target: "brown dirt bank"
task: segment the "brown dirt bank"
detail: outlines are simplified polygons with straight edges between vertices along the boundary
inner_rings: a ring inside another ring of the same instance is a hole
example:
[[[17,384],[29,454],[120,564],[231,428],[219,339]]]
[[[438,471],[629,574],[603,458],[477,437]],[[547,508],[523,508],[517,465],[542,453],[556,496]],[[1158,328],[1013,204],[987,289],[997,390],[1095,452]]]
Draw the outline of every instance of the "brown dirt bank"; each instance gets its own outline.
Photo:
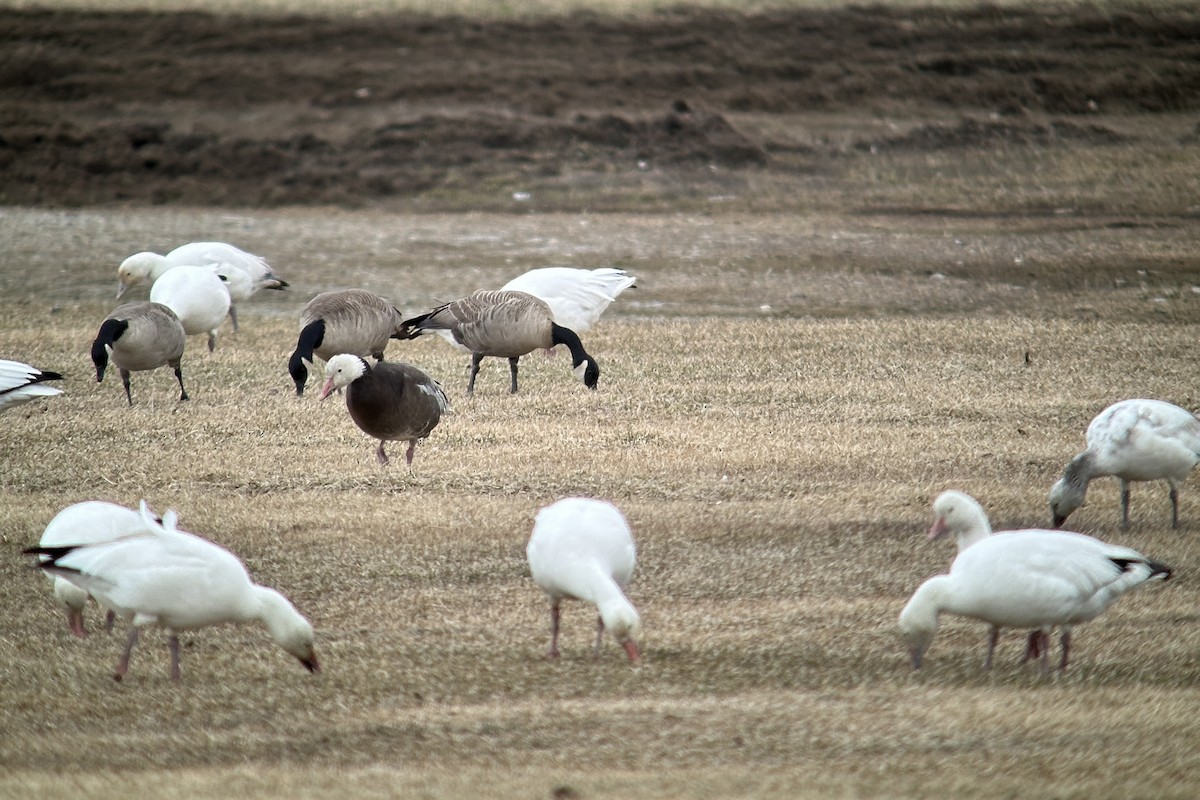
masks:
[[[367,205],[424,198],[443,205],[477,206],[471,191],[514,182],[652,171],[662,179],[688,182],[720,170],[810,174],[835,169],[838,161],[861,151],[1029,146],[1103,147],[1131,140],[1105,124],[1104,116],[1191,112],[1200,108],[1200,11],[1192,9],[999,8],[902,10],[857,6],[838,10],[795,10],[749,15],[683,8],[640,18],[613,18],[583,13],[544,19],[492,21],[410,15],[363,19],[225,17],[199,14],[0,12],[0,203],[66,206],[119,202],[274,206],[294,204]],[[906,120],[909,128],[887,136],[867,126],[843,140],[795,136],[796,120],[816,113],[853,118]]]

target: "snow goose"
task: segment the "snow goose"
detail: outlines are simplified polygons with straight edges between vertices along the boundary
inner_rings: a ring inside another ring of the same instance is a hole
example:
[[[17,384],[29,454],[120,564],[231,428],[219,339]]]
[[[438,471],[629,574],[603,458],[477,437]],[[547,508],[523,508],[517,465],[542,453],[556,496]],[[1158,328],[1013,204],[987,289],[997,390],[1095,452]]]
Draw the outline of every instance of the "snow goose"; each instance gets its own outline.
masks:
[[[621,512],[612,504],[604,501],[581,498],[565,498],[539,510],[527,548],[527,556],[533,580],[549,597],[551,616],[551,642],[546,657],[559,657],[557,645],[560,621],[560,604],[563,599],[578,599],[598,606],[599,618],[594,654],[598,658],[605,628],[609,629],[634,664],[640,659],[637,641],[640,635],[640,617],[624,592],[635,567],[636,551],[630,528]]]
[[[142,502],[140,528],[112,542],[28,548],[24,551],[43,557],[39,565],[45,572],[66,578],[132,624],[124,650],[114,669],[114,679],[121,680],[128,670],[131,653],[139,637],[139,628],[157,623],[168,629],[172,681],[180,680],[178,633],[224,623],[261,622],[279,646],[297,658],[312,673],[320,669],[313,647],[314,631],[309,623],[280,592],[252,583],[245,566],[234,554],[198,536],[178,530],[176,514],[169,510],[159,522]]]
[[[427,313],[405,321],[397,338],[414,338],[429,330],[450,330],[456,342],[473,352],[467,394],[472,396],[480,361],[487,356],[504,357],[509,361],[511,377],[510,393],[517,393],[518,362],[520,357],[536,349],[550,349],[559,344],[565,344],[570,350],[575,373],[589,389],[596,389],[600,372],[597,362],[584,349],[577,334],[570,329],[556,323],[549,307],[545,302],[527,293],[515,291],[478,291],[471,295],[438,307]]]
[[[449,402],[440,385],[423,371],[411,365],[397,362],[378,362],[372,367],[360,355],[340,354],[332,357],[326,364],[326,379],[320,394],[321,401],[338,389],[346,388],[346,404],[352,419],[361,430],[380,441],[376,454],[380,464],[386,466],[390,462],[383,447],[387,441],[407,441],[406,461],[410,469],[418,440],[426,438],[438,424],[442,414],[449,410]]]
[[[126,258],[118,268],[118,300],[131,286],[146,282],[152,283],[168,270],[177,266],[202,266],[221,264],[240,271],[247,276],[249,294],[233,298],[240,302],[263,288],[282,290],[290,284],[275,275],[265,259],[224,242],[193,242],[179,246],[165,255],[149,252],[140,252]]]
[[[1113,476],[1119,478],[1121,493],[1121,527],[1126,530],[1129,525],[1130,482],[1164,480],[1168,483],[1172,514],[1172,527],[1178,527],[1178,487],[1200,460],[1200,421],[1183,408],[1163,401],[1144,399],[1132,399],[1115,403],[1098,414],[1085,431],[1087,448],[1068,462],[1061,477],[1051,488],[1049,498],[1055,528],[1060,527],[1071,513],[1084,504],[1089,482],[1096,477]]]
[[[300,320],[300,332],[295,350],[289,360],[288,369],[296,388],[296,396],[302,396],[314,355],[326,361],[335,355],[344,353],[362,356],[370,355],[381,361],[390,338],[400,338],[398,333],[403,317],[393,305],[382,297],[361,289],[349,289],[318,294],[303,309]]]
[[[165,305],[173,310],[182,324],[186,335],[207,334],[208,350],[214,351],[217,335],[217,330],[230,308],[230,296],[225,284],[211,267],[179,266],[169,270],[156,280],[151,289],[150,300]]]
[[[182,382],[181,361],[185,343],[184,329],[175,313],[167,306],[153,302],[137,302],[120,305],[105,318],[91,347],[91,357],[96,369],[96,382],[102,381],[110,359],[120,372],[129,405],[132,406],[130,379],[131,372],[151,370],[164,365],[172,367],[181,390],[180,401],[189,399]]]
[[[501,288],[505,290],[525,292],[543,300],[550,308],[556,323],[577,333],[583,333],[596,323],[604,311],[625,290],[635,285],[637,279],[622,270],[613,268],[602,268],[590,270],[565,267],[549,267],[530,270],[511,280]]]
[[[43,548],[110,542],[141,530],[142,518],[139,512],[116,504],[100,501],[86,501],[69,506],[58,513],[45,528],[39,544]],[[83,612],[90,594],[63,577],[47,575],[53,582],[54,595],[66,609],[69,630],[78,637],[86,637]],[[114,614],[108,611],[105,628],[111,630]]]
[[[44,383],[51,380],[63,380],[63,376],[57,372],[45,371],[21,362],[0,359],[0,411],[25,403],[40,397],[48,397],[62,394],[62,390]]]
[[[1170,568],[1150,560],[1132,549],[1111,545],[1082,534],[1062,531],[1023,530],[996,534],[974,543],[956,557],[948,573],[930,578],[918,588],[900,615],[900,629],[908,645],[914,669],[919,668],[924,654],[934,637],[941,612],[976,618],[997,627],[1036,628],[1040,639],[1043,671],[1048,671],[1049,631],[1055,626],[1062,627],[1060,670],[1067,668],[1072,626],[1089,621],[1110,607],[1120,596],[1154,577],[1170,578]]]

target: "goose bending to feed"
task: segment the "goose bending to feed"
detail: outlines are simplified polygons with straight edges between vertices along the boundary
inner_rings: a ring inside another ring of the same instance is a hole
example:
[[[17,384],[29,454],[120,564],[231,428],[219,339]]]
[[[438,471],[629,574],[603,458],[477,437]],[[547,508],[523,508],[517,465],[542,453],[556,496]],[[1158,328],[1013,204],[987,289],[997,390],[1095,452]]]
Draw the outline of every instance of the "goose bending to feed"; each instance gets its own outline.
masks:
[[[181,678],[178,633],[224,623],[261,622],[278,645],[298,659],[312,673],[320,670],[313,646],[314,633],[310,624],[280,592],[253,583],[245,566],[234,554],[196,535],[177,530],[177,515],[169,510],[159,522],[142,501],[140,528],[112,542],[27,548],[25,552],[41,556],[40,567],[46,572],[69,580],[119,616],[132,622],[125,648],[114,669],[114,679],[121,680],[128,670],[130,657],[142,627],[158,623],[168,630],[171,659],[170,676],[175,682]]]
[[[300,332],[295,350],[289,360],[288,369],[295,385],[297,396],[302,396],[314,355],[326,361],[338,354],[370,356],[381,362],[389,339],[398,338],[403,317],[393,305],[382,297],[361,289],[350,289],[317,294],[303,309],[300,320]]]
[[[544,301],[524,292],[482,290],[459,300],[440,306],[425,314],[404,321],[398,339],[414,338],[429,330],[449,330],[457,343],[471,351],[472,357],[467,394],[472,395],[481,360],[487,356],[503,357],[509,360],[511,376],[510,393],[518,391],[518,362],[520,357],[538,349],[550,349],[559,344],[569,347],[575,372],[589,389],[596,389],[600,373],[597,362],[587,353],[575,332],[555,322],[550,308]]]
[[[87,545],[113,541],[129,534],[136,534],[141,530],[142,518],[139,512],[116,504],[100,501],[87,501],[71,505],[59,512],[45,528],[39,544],[42,549],[72,545]],[[53,583],[54,596],[66,609],[68,625],[72,633],[81,638],[87,635],[83,613],[89,596],[88,592],[62,577],[48,574]],[[106,616],[105,630],[111,630],[115,614],[110,609]]]
[[[180,401],[189,400],[182,381],[181,360],[185,343],[184,329],[175,313],[168,306],[153,302],[136,302],[122,305],[113,310],[103,322],[91,348],[91,357],[96,369],[96,382],[102,381],[110,359],[120,372],[128,403],[132,406],[130,376],[133,371],[151,370],[164,365],[172,367],[181,390]]]
[[[1144,399],[1132,399],[1115,403],[1098,414],[1085,431],[1087,448],[1068,462],[1061,477],[1051,488],[1049,498],[1055,528],[1060,527],[1072,512],[1084,504],[1090,481],[1097,477],[1114,476],[1120,480],[1121,500],[1121,527],[1126,530],[1129,525],[1130,482],[1163,480],[1168,483],[1172,514],[1172,527],[1178,527],[1178,487],[1200,460],[1200,422],[1187,410],[1163,401]]]
[[[1060,669],[1067,669],[1072,627],[1095,618],[1127,592],[1153,578],[1169,579],[1172,570],[1128,548],[1108,544],[1085,535],[1066,531],[1022,530],[995,534],[971,545],[956,557],[947,574],[931,577],[918,588],[900,615],[900,627],[916,670],[933,640],[941,612],[976,618],[997,627],[1037,628],[1043,671],[1048,671],[1049,631],[1057,625],[1062,628]]]
[[[383,447],[387,441],[407,441],[406,462],[411,467],[417,442],[427,437],[438,424],[442,414],[449,410],[449,402],[440,385],[423,371],[411,365],[397,362],[378,362],[372,367],[360,355],[340,354],[332,357],[326,364],[326,379],[320,394],[321,401],[338,389],[346,388],[346,404],[352,419],[362,431],[381,441],[375,455],[382,466],[390,463]]]
[[[218,328],[229,310],[231,301],[229,293],[220,277],[209,267],[180,266],[168,270],[153,284],[150,294],[150,301],[160,303],[172,309],[182,324],[186,335],[206,334],[209,352],[215,349]]]
[[[219,269],[239,272],[237,276],[227,275],[232,303],[229,312],[234,330],[238,330],[235,303],[245,301],[262,289],[284,290],[289,284],[274,273],[265,259],[224,242],[193,242],[179,246],[165,255],[149,252],[140,252],[127,257],[118,268],[118,300],[131,286],[146,282],[153,283],[168,270],[177,266],[205,266],[216,265]]]
[[[0,411],[28,402],[40,397],[48,397],[62,394],[62,390],[44,383],[53,380],[64,380],[60,373],[40,369],[21,362],[0,359]]]
[[[929,540],[934,541],[947,536],[955,537],[958,554],[994,534],[986,512],[974,498],[960,491],[948,490],[939,495],[933,504],[934,522],[929,532]],[[985,671],[992,668],[994,651],[999,639],[1000,626],[992,624],[990,628],[984,665]],[[1023,662],[1039,655],[1042,642],[1040,631],[1034,630],[1029,635]]]
[[[565,498],[539,510],[527,548],[527,556],[533,580],[550,598],[551,639],[547,657],[559,657],[558,638],[560,622],[560,604],[563,599],[578,599],[596,605],[600,613],[594,655],[598,658],[605,628],[610,631],[626,652],[631,662],[637,663],[640,658],[637,641],[640,635],[640,617],[624,593],[636,564],[636,549],[629,526],[621,512],[612,504],[604,501],[581,498]]]
[[[550,307],[555,322],[579,334],[587,331],[595,324],[606,309],[625,290],[635,285],[637,279],[623,270],[613,268],[583,269],[564,267],[548,267],[530,270],[511,280],[501,288],[505,290],[525,292],[541,299]]]

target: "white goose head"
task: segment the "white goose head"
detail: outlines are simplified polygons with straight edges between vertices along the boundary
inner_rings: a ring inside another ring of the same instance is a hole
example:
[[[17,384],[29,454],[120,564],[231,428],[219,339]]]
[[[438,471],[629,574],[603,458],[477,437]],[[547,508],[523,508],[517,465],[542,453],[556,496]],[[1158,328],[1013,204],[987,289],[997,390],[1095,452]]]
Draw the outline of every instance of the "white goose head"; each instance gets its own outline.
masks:
[[[163,256],[152,252],[138,252],[126,258],[118,268],[118,276],[119,282],[117,294],[118,300],[132,286],[147,281],[164,260]]]
[[[325,371],[326,380],[319,396],[322,401],[334,391],[344,388],[365,374],[367,370],[367,363],[361,357],[349,354],[334,355],[326,364]]]
[[[986,512],[974,498],[962,492],[951,490],[941,493],[933,504],[934,521],[929,533],[930,540],[935,540],[947,535],[955,535],[960,551],[982,539],[991,535],[992,531]]]

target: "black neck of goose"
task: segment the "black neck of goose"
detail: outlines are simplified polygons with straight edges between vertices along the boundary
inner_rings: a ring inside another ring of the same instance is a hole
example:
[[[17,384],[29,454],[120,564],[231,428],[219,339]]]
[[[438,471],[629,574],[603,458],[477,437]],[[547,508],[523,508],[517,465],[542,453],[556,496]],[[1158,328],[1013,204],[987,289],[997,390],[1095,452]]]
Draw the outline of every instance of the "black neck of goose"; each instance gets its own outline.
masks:
[[[551,326],[552,336],[552,346],[563,344],[567,346],[572,356],[572,364],[576,367],[585,360],[592,360],[586,352],[578,336],[574,331],[552,322]]]
[[[303,328],[298,338],[297,346],[289,361],[288,370],[295,384],[297,396],[302,396],[308,373],[304,360],[312,362],[314,350],[323,342],[325,330],[325,324],[323,320],[316,320]]]
[[[129,324],[126,320],[112,319],[106,319],[102,324],[91,348],[91,357],[96,369],[96,378],[98,383],[102,380],[108,364],[108,356],[107,347],[113,345],[123,334],[127,329]]]

